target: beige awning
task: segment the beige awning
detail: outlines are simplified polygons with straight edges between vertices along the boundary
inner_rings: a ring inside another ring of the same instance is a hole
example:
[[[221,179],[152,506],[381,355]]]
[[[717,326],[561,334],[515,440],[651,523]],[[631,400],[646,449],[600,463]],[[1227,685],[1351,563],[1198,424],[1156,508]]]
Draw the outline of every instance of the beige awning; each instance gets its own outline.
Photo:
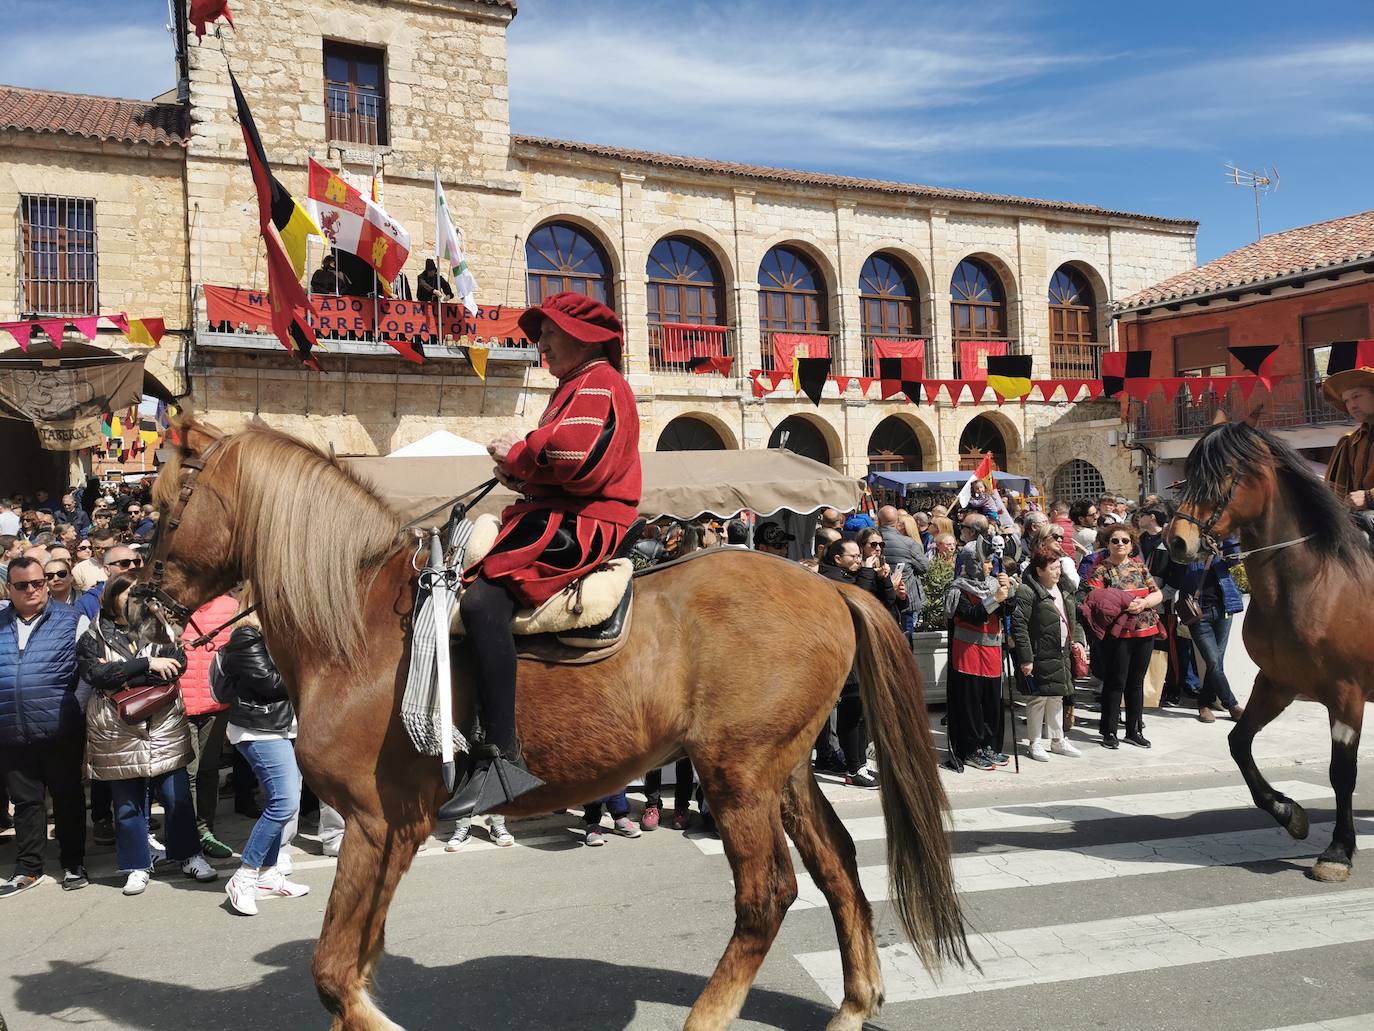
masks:
[[[685,519],[707,514],[725,518],[745,509],[768,516],[782,509],[805,513],[829,506],[845,512],[856,508],[861,489],[860,481],[813,460],[779,449],[760,450],[656,452],[641,454],[644,480],[640,513],[651,518],[669,516]],[[488,458],[464,457],[348,458],[345,463],[375,486],[407,520],[414,518],[492,477],[492,463]],[[499,486],[476,507],[474,512],[498,512],[515,498],[511,492]],[[433,518],[436,524],[448,516],[446,511]]]

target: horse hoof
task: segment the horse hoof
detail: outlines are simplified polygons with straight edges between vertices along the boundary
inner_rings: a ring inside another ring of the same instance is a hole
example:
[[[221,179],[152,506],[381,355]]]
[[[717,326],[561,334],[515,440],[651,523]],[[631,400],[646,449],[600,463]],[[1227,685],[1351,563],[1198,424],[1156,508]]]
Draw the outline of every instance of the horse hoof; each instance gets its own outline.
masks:
[[[1281,821],[1284,827],[1291,837],[1297,840],[1305,840],[1309,832],[1309,820],[1304,808],[1296,803],[1291,802],[1287,804],[1290,810],[1286,821]]]
[[[1346,881],[1350,877],[1352,868],[1350,864],[1327,861],[1318,861],[1309,871],[1309,878],[1326,883],[1337,883]]]

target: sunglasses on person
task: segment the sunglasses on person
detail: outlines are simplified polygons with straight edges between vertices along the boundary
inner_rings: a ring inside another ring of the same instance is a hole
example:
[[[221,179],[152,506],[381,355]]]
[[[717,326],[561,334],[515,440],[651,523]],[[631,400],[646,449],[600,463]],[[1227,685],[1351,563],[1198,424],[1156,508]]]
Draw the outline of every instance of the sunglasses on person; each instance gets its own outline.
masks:
[[[876,541],[870,541],[865,544],[865,547],[872,548],[882,549],[884,546],[883,542],[874,540]]]
[[[1129,537],[1114,537],[1109,539],[1109,544],[1116,545],[1130,545],[1132,542]]]
[[[91,551],[93,546],[88,543],[77,544],[76,551]]]
[[[69,575],[69,571],[62,570],[64,571],[57,571],[44,573],[45,579],[50,581],[66,579]]]
[[[37,591],[44,589],[46,585],[45,579],[36,579],[38,580],[18,581],[9,581],[9,587],[16,592]]]
[[[142,558],[134,558],[132,559],[123,559],[110,561],[106,564],[126,570],[130,568],[141,568],[143,564]]]

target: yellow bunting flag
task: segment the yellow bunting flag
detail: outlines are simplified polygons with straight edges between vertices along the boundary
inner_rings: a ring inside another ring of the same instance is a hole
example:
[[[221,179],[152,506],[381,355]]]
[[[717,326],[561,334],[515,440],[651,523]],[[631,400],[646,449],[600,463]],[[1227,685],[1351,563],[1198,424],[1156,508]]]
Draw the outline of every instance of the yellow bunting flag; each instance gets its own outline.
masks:
[[[152,347],[157,346],[165,332],[165,320],[161,318],[148,318],[144,319],[129,319],[129,328],[125,337],[132,343]]]
[[[485,381],[487,365],[490,349],[486,347],[470,346],[467,353],[469,361],[479,378]]]

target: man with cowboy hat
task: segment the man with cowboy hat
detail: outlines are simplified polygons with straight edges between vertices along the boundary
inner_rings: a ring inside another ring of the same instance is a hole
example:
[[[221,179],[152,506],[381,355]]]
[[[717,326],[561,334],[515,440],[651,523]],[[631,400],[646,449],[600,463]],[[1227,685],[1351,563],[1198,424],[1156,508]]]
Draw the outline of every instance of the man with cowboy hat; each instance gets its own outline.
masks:
[[[1327,483],[1357,511],[1366,511],[1374,507],[1374,427],[1374,340],[1332,343],[1326,376],[1322,383],[1323,394],[1331,405],[1346,413],[1360,425],[1355,430],[1344,435],[1333,450],[1326,475]]]
[[[536,429],[526,435],[502,434],[488,446],[500,481],[523,497],[504,511],[495,544],[483,560],[465,572],[460,612],[476,661],[484,744],[476,748],[472,770],[439,813],[446,820],[474,815],[506,803],[544,783],[528,772],[515,732],[517,657],[510,623],[516,609],[537,606],[614,556],[637,514],[641,493],[638,414],[634,394],[622,373],[623,329],[617,316],[607,305],[576,292],[555,294],[519,317],[521,330],[537,347],[558,384]]]

